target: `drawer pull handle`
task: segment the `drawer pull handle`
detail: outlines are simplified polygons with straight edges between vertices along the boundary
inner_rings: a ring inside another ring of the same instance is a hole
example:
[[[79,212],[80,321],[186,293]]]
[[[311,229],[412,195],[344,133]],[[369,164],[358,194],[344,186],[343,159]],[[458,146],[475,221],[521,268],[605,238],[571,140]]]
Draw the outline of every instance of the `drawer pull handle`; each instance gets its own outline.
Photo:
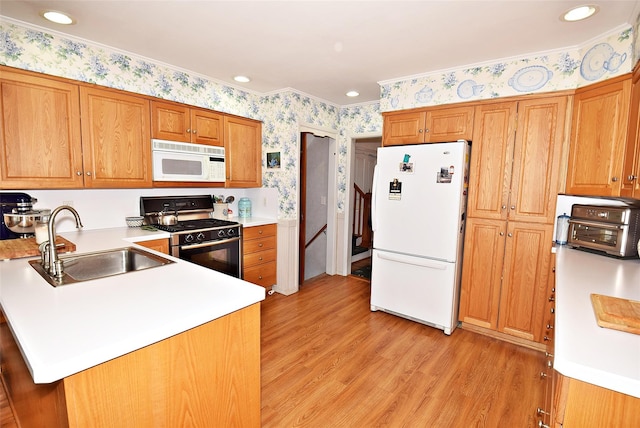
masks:
[[[259,243],[258,247],[259,245],[259,247],[263,247],[263,243]]]
[[[262,261],[263,259],[262,255],[261,257],[260,255],[259,260]]]
[[[549,413],[544,411],[544,410],[538,407],[537,410],[537,414],[540,415],[549,415]]]
[[[263,234],[263,231],[261,230],[260,229],[258,233],[260,234]]]
[[[261,281],[263,279],[262,275],[259,275],[258,279],[259,278]]]

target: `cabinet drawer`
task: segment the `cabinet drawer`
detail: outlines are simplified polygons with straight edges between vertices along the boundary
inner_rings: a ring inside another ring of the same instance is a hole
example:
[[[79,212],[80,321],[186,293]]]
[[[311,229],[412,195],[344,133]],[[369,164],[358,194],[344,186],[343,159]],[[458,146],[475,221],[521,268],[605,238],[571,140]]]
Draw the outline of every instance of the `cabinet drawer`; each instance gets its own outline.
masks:
[[[276,262],[274,261],[247,268],[244,269],[244,280],[255,284],[267,287],[276,284]]]
[[[243,263],[245,268],[252,267],[264,263],[276,261],[276,249],[275,248],[262,251],[247,254],[243,257]]]
[[[243,228],[243,238],[245,241],[255,239],[266,236],[275,236],[277,228],[276,224],[268,224],[270,225],[256,226]]]
[[[276,248],[276,237],[274,236],[257,239],[249,240],[243,240],[243,251],[244,255],[252,253]]]

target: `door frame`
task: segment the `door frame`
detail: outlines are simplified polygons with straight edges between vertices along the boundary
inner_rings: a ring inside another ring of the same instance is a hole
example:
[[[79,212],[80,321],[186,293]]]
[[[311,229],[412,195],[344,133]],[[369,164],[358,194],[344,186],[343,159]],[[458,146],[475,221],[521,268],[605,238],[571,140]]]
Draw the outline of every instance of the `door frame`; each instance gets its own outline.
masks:
[[[326,137],[330,138],[328,170],[327,218],[327,252],[326,273],[333,276],[336,272],[337,248],[337,232],[336,228],[338,211],[337,204],[337,180],[338,162],[337,149],[338,133],[336,130],[319,127],[309,124],[300,124],[298,132],[298,153],[300,153],[302,148],[302,133],[310,133],[317,137]],[[301,206],[302,202],[301,198],[303,194],[301,179],[302,175],[302,165],[299,165],[299,171],[300,185],[297,186],[297,236],[300,237],[301,233]],[[303,245],[298,238],[297,243],[297,250],[298,260],[296,266],[298,280],[300,285],[300,267],[301,263],[300,258],[301,252],[305,250]],[[304,259],[304,255],[302,255],[302,262]]]

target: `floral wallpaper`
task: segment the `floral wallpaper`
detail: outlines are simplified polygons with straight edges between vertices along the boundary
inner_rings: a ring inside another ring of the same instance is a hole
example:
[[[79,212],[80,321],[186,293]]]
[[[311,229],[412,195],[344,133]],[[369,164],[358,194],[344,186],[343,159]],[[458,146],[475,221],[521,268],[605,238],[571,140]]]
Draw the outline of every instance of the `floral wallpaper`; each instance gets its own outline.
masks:
[[[347,157],[351,140],[361,134],[382,134],[381,112],[448,103],[574,88],[628,72],[640,57],[640,37],[632,28],[614,32],[574,50],[556,51],[535,56],[467,66],[440,73],[432,73],[404,80],[382,82],[379,102],[339,107],[290,90],[268,95],[257,94],[223,84],[212,78],[67,35],[0,18],[0,64],[143,94],[263,121],[263,186],[279,189],[279,219],[297,219],[298,169],[300,125],[308,125],[335,131],[338,136],[337,209],[343,213],[351,185],[347,181]],[[281,151],[281,169],[267,170],[265,155],[269,151]]]
[[[472,65],[404,80],[381,82],[381,111],[392,111],[434,105],[520,95],[539,92],[547,92],[572,89],[630,72],[635,64],[633,45],[633,29],[631,27],[604,36],[601,40],[573,50],[563,50],[502,61]]]

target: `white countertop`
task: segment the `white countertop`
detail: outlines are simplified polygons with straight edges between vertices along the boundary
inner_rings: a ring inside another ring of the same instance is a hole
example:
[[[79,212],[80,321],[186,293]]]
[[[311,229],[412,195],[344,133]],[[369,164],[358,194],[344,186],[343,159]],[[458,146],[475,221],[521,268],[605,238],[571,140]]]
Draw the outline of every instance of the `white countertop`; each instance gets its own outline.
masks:
[[[248,227],[259,226],[269,224],[273,224],[278,223],[276,219],[264,217],[254,217],[244,218],[234,217],[231,221],[236,221],[243,225],[243,227]]]
[[[629,395],[640,398],[640,335],[598,327],[590,298],[592,293],[640,301],[640,259],[623,260],[602,256],[564,247],[559,247],[556,254],[556,305],[554,369],[566,376]]]
[[[266,297],[264,288],[197,265],[163,255],[177,262],[168,265],[101,279],[52,288],[28,263],[29,258],[0,262],[0,304],[33,378],[36,383],[50,383],[200,325],[261,301]],[[76,244],[78,253],[125,247],[134,242],[168,237],[169,233],[144,231],[138,228],[114,228],[60,233],[63,237]]]

